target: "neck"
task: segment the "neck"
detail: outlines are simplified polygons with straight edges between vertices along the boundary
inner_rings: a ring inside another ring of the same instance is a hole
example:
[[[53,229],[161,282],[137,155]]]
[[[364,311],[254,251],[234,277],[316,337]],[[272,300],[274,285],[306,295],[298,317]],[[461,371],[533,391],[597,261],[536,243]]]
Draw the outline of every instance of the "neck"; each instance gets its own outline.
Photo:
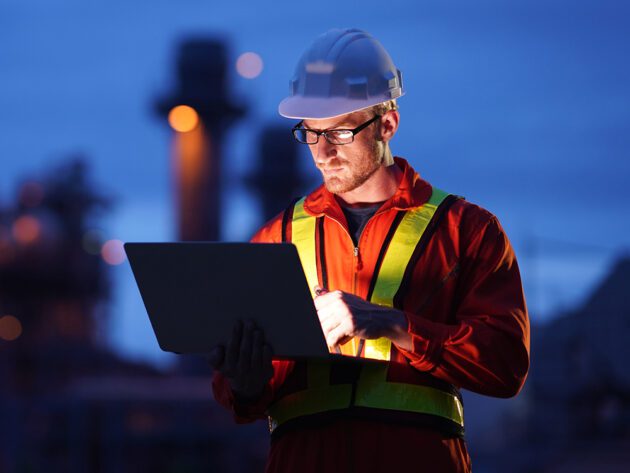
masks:
[[[383,163],[369,179],[359,187],[348,192],[335,195],[347,206],[352,207],[360,207],[385,201],[392,197],[398,189],[400,181],[402,177],[402,171],[393,161],[390,153],[390,159],[384,158]]]

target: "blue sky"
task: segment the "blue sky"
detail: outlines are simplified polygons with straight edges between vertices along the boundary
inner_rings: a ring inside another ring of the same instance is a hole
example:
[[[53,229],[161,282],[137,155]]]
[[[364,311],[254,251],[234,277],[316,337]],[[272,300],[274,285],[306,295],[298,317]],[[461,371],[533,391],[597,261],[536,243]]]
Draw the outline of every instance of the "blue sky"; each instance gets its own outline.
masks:
[[[383,43],[402,72],[407,93],[400,101],[402,119],[399,134],[391,144],[395,154],[406,157],[423,176],[439,187],[464,196],[497,214],[518,252],[533,320],[542,320],[557,309],[570,307],[581,300],[618,254],[630,246],[629,196],[626,188],[630,173],[630,87],[628,3],[620,1],[517,0],[449,1],[322,1],[301,6],[285,0],[270,2],[166,1],[0,0],[0,206],[11,199],[19,179],[39,173],[75,152],[85,153],[97,183],[116,198],[117,206],[104,224],[109,236],[127,241],[174,239],[173,196],[169,166],[170,130],[153,111],[153,102],[173,87],[173,63],[179,40],[193,36],[221,37],[228,41],[232,64],[242,52],[254,51],[262,57],[265,69],[257,79],[247,81],[232,71],[230,86],[235,98],[250,104],[250,114],[230,131],[224,152],[226,212],[224,239],[246,240],[258,224],[256,205],[238,179],[252,167],[259,130],[268,123],[284,123],[275,110],[284,95],[297,58],[314,37],[331,27],[350,26],[367,29]],[[109,326],[104,329],[103,340],[130,356],[161,359],[127,266],[112,268],[116,291]]]

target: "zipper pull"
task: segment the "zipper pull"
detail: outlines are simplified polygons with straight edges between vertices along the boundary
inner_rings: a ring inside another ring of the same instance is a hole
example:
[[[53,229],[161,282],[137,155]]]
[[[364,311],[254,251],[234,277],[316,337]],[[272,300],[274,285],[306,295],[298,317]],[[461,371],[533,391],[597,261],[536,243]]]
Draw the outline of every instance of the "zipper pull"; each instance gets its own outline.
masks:
[[[362,264],[359,251],[359,246],[355,247],[353,252],[356,259],[356,263],[357,263],[356,269],[358,270],[362,269]]]

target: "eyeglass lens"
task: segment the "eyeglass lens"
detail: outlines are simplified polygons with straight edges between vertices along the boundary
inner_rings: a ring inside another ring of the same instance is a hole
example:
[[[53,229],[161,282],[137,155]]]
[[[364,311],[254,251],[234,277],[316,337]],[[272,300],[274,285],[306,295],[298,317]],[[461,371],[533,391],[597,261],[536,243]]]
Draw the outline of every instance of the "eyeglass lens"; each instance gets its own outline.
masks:
[[[319,136],[320,134],[324,136],[327,141],[332,144],[347,144],[353,142],[353,132],[350,130],[331,130],[323,132],[318,132],[311,130],[301,128],[297,128],[293,131],[295,137],[299,142],[309,144],[314,144],[318,142]]]

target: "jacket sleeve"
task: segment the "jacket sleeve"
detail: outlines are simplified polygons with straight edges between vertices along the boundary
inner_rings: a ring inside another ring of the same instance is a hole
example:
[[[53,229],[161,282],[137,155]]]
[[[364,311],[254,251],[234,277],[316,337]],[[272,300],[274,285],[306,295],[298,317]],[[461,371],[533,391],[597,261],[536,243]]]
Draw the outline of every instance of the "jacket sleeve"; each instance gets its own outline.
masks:
[[[263,396],[255,402],[240,402],[235,397],[226,378],[219,372],[213,373],[212,387],[215,400],[227,409],[231,411],[237,423],[246,423],[265,418],[265,412],[273,399],[278,387],[282,385],[287,375],[293,368],[295,362],[279,360],[273,360],[274,375],[264,390]],[[264,225],[250,241],[254,243],[277,243],[281,241],[282,213]]]
[[[234,418],[237,423],[248,423],[260,419],[264,419],[266,416],[265,412],[273,400],[278,387],[282,385],[287,375],[293,368],[294,362],[278,360],[273,361],[274,374],[272,378],[265,388],[262,397],[258,400],[254,402],[240,402],[234,395],[230,387],[228,380],[219,372],[214,373],[212,381],[212,387],[215,400],[225,408],[232,412]]]
[[[459,239],[462,248],[455,269],[457,273],[453,304],[454,322],[445,323],[437,322],[445,317],[429,312],[440,308],[427,308],[428,312],[418,313],[406,312],[408,323],[408,332],[412,337],[413,345],[412,352],[402,351],[416,369],[427,372],[456,386],[487,395],[498,397],[510,397],[516,395],[523,386],[529,367],[529,321],[517,262],[512,248],[496,217],[489,215],[482,226],[463,223],[460,230],[466,232]]]

